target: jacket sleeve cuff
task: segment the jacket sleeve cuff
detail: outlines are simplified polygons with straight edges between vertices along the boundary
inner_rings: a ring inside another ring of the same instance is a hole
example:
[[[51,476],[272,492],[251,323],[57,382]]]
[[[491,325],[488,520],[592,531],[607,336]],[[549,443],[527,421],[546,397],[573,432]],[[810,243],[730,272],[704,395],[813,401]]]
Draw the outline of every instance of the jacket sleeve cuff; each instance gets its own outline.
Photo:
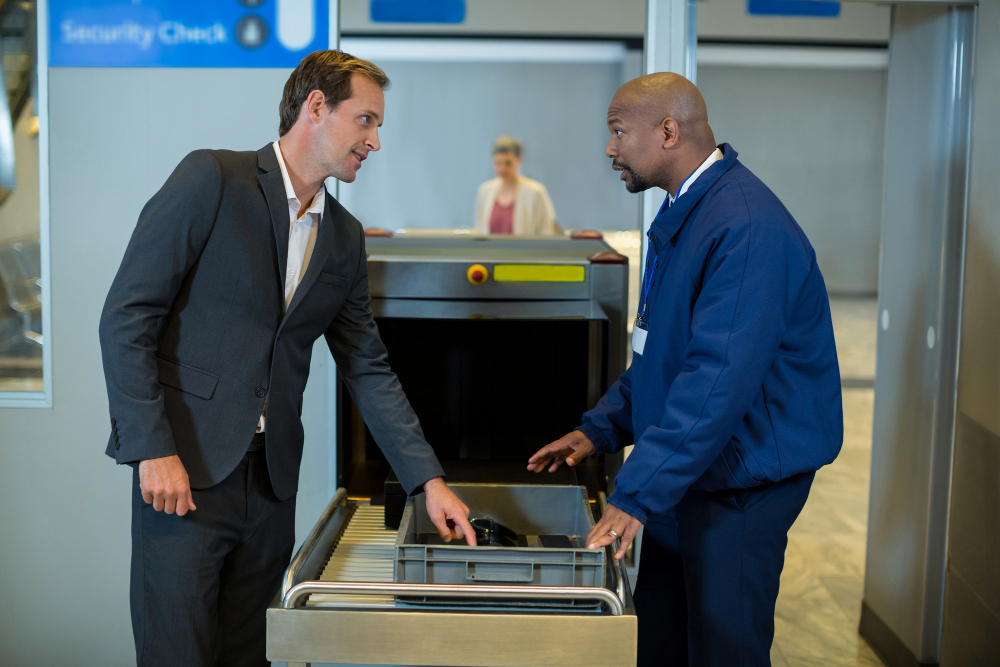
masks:
[[[162,434],[137,442],[136,439],[127,435],[119,439],[117,432],[113,432],[109,440],[106,453],[115,459],[116,463],[121,464],[137,463],[142,461],[176,455],[177,449],[170,435]]]
[[[585,423],[577,427],[576,431],[579,430],[594,444],[596,451],[594,456],[615,451],[614,445],[606,434],[589,423]]]
[[[641,504],[632,496],[626,494],[619,490],[617,490],[608,498],[607,502],[637,519],[644,524],[647,522],[649,510]]]
[[[411,496],[424,492],[424,484],[425,484],[432,479],[440,478],[444,480],[446,476],[442,468],[440,474],[432,474],[422,481],[416,484],[408,494]],[[424,477],[424,475],[420,475],[420,477]]]

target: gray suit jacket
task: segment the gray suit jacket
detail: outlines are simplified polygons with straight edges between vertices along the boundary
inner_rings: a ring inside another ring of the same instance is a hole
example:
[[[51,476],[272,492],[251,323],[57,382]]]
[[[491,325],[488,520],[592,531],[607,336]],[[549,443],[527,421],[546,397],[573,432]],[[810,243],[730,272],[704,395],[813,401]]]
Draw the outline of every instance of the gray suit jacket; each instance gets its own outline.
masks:
[[[360,412],[407,492],[443,472],[388,362],[371,312],[363,229],[358,221],[328,194],[312,257],[287,312],[283,312],[283,281],[288,247],[289,215],[281,172],[271,144],[255,152],[197,150],[184,158],[158,193],[144,207],[106,301],[100,322],[100,337],[111,415],[111,435],[106,453],[121,464],[175,454],[184,462],[193,488],[207,488],[226,478],[245,454],[267,397],[267,461],[273,489],[280,500],[296,492],[303,440],[301,408],[314,340],[323,334]]]

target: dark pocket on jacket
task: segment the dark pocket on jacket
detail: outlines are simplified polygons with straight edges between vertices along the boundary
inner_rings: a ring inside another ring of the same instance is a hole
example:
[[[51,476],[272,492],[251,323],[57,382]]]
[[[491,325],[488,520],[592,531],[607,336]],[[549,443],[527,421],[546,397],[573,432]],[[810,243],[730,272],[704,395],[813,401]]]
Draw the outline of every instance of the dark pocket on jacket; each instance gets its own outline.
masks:
[[[171,387],[206,400],[211,400],[219,380],[219,376],[192,366],[157,356],[158,376],[159,382],[163,385]]]
[[[351,283],[350,279],[332,273],[322,272],[318,276],[318,281],[339,287],[345,287]]]

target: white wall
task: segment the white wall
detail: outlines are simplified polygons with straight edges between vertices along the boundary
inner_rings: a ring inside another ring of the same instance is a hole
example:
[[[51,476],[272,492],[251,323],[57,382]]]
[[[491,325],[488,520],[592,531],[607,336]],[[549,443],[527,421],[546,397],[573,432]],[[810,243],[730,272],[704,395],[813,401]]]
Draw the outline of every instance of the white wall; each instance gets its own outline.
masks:
[[[52,328],[47,340],[53,347],[53,409],[0,409],[0,600],[0,660],[3,664],[134,665],[128,601],[131,469],[117,466],[103,454],[109,431],[109,417],[97,335],[99,312],[141,208],[187,151],[202,147],[255,150],[277,137],[277,107],[288,70],[51,69],[50,78]],[[326,373],[330,353],[315,354],[303,415],[307,437],[298,505],[297,532],[300,539],[329,500]]]
[[[699,66],[698,84],[708,104],[709,120],[718,142],[729,142],[739,154],[739,159],[775,192],[802,227],[815,248],[829,291],[844,294],[874,294],[877,288],[879,239],[881,219],[886,91],[886,70],[850,70]]]
[[[840,13],[838,17],[798,17],[749,15],[747,0],[699,0],[698,5],[698,34],[700,39],[719,40],[777,41],[790,42],[806,40],[822,42],[879,43],[884,44],[889,40],[890,18],[890,5],[864,2],[841,2]]]
[[[370,19],[370,0],[341,0],[341,32],[345,34],[368,33],[387,34],[426,33],[443,34],[491,34],[590,35],[643,36],[646,7],[646,0],[615,0],[612,5],[606,0],[466,0],[465,21],[460,24],[427,24],[373,23]]]

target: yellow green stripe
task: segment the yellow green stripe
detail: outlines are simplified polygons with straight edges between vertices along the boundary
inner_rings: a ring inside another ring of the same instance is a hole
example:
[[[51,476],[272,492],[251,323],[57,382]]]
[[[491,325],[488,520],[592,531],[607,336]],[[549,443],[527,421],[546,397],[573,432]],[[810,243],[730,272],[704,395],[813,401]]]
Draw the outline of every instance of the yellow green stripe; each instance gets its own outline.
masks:
[[[493,279],[497,282],[585,282],[585,267],[578,265],[550,265],[528,264],[498,264],[493,266]]]

